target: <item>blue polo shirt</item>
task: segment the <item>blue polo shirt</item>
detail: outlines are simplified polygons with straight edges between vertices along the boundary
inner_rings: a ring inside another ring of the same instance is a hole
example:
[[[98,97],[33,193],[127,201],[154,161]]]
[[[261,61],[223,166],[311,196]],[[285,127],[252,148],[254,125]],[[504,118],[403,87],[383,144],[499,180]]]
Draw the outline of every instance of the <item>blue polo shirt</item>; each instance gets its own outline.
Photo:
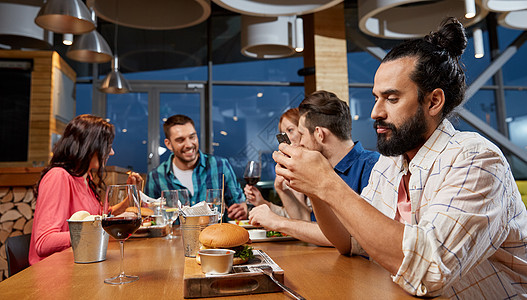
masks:
[[[353,148],[348,153],[334,168],[334,171],[355,191],[360,195],[364,187],[367,186],[371,171],[373,167],[379,159],[380,154],[374,151],[365,150],[362,146],[360,142],[356,142]],[[311,220],[316,221],[313,211],[311,214]]]

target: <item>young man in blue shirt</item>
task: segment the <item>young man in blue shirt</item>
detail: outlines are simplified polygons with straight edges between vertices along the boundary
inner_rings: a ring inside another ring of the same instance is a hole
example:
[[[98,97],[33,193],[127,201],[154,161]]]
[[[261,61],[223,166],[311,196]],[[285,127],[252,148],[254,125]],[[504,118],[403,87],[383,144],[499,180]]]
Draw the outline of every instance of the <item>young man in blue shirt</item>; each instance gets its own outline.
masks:
[[[348,105],[333,93],[325,91],[317,91],[306,97],[299,106],[300,117],[298,129],[301,136],[299,145],[305,148],[318,151],[327,158],[333,169],[351,188],[360,193],[367,184],[372,169],[380,155],[376,152],[365,150],[359,142],[354,142],[351,138],[351,115]],[[254,224],[259,224],[270,230],[279,231],[304,241],[323,246],[332,246],[331,242],[324,235],[317,223],[304,220],[292,219],[279,216],[272,212],[267,205],[261,205],[252,209],[250,213],[250,221]],[[313,212],[310,220],[315,221]]]
[[[191,205],[206,200],[206,189],[222,189],[222,175],[225,175],[225,202],[227,209],[226,215],[231,219],[247,219],[247,206],[245,200],[245,196],[227,159],[205,154],[199,150],[199,144],[198,137],[193,120],[185,115],[175,115],[168,118],[163,127],[165,134],[165,144],[172,153],[168,159],[148,174],[145,189],[145,193],[151,197],[156,198],[160,197],[162,190],[188,189],[190,197]]]

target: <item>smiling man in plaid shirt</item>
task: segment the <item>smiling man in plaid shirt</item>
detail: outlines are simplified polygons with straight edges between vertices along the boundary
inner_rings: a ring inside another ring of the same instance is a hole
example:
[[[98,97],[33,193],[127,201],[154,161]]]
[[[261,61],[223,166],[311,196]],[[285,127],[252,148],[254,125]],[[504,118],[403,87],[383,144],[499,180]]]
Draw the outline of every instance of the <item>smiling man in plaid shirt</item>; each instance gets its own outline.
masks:
[[[223,177],[225,174],[225,203],[227,207],[227,216],[231,219],[247,219],[247,206],[245,200],[245,196],[227,159],[205,154],[199,150],[199,143],[197,133],[192,119],[184,115],[175,115],[168,118],[163,127],[166,137],[164,141],[167,148],[173,152],[168,159],[148,174],[145,189],[146,194],[154,198],[160,198],[162,190],[188,189],[190,197],[191,206],[205,200],[207,189],[221,189]]]

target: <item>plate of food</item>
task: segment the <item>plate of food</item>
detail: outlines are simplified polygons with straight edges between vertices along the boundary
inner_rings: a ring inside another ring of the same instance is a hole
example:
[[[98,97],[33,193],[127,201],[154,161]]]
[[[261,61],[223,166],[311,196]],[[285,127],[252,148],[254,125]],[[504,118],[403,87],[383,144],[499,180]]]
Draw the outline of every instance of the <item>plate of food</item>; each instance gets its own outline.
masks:
[[[270,231],[263,229],[254,229],[252,230],[248,230],[252,242],[265,242],[284,241],[288,241],[295,240],[297,239],[293,237],[283,233],[276,231]]]
[[[164,236],[168,234],[168,225],[163,222],[162,216],[158,215],[154,215],[154,211],[146,207],[141,208],[142,223],[141,225],[133,235],[132,233],[132,237],[160,237]],[[133,207],[128,209],[134,209]]]
[[[234,224],[242,227],[247,229],[256,228],[263,228],[260,226],[255,226],[249,223],[249,220],[233,220],[229,221],[230,224]]]

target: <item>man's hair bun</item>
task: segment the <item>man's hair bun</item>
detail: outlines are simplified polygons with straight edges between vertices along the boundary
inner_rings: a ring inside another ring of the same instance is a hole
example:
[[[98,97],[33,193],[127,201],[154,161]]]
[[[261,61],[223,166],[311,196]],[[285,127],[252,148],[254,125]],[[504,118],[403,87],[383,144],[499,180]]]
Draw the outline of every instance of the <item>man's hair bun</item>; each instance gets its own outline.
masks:
[[[456,18],[451,17],[444,20],[441,24],[438,30],[427,35],[424,39],[430,43],[433,44],[449,53],[453,57],[458,57],[462,55],[467,45],[467,41],[466,34],[465,30],[463,26]]]

